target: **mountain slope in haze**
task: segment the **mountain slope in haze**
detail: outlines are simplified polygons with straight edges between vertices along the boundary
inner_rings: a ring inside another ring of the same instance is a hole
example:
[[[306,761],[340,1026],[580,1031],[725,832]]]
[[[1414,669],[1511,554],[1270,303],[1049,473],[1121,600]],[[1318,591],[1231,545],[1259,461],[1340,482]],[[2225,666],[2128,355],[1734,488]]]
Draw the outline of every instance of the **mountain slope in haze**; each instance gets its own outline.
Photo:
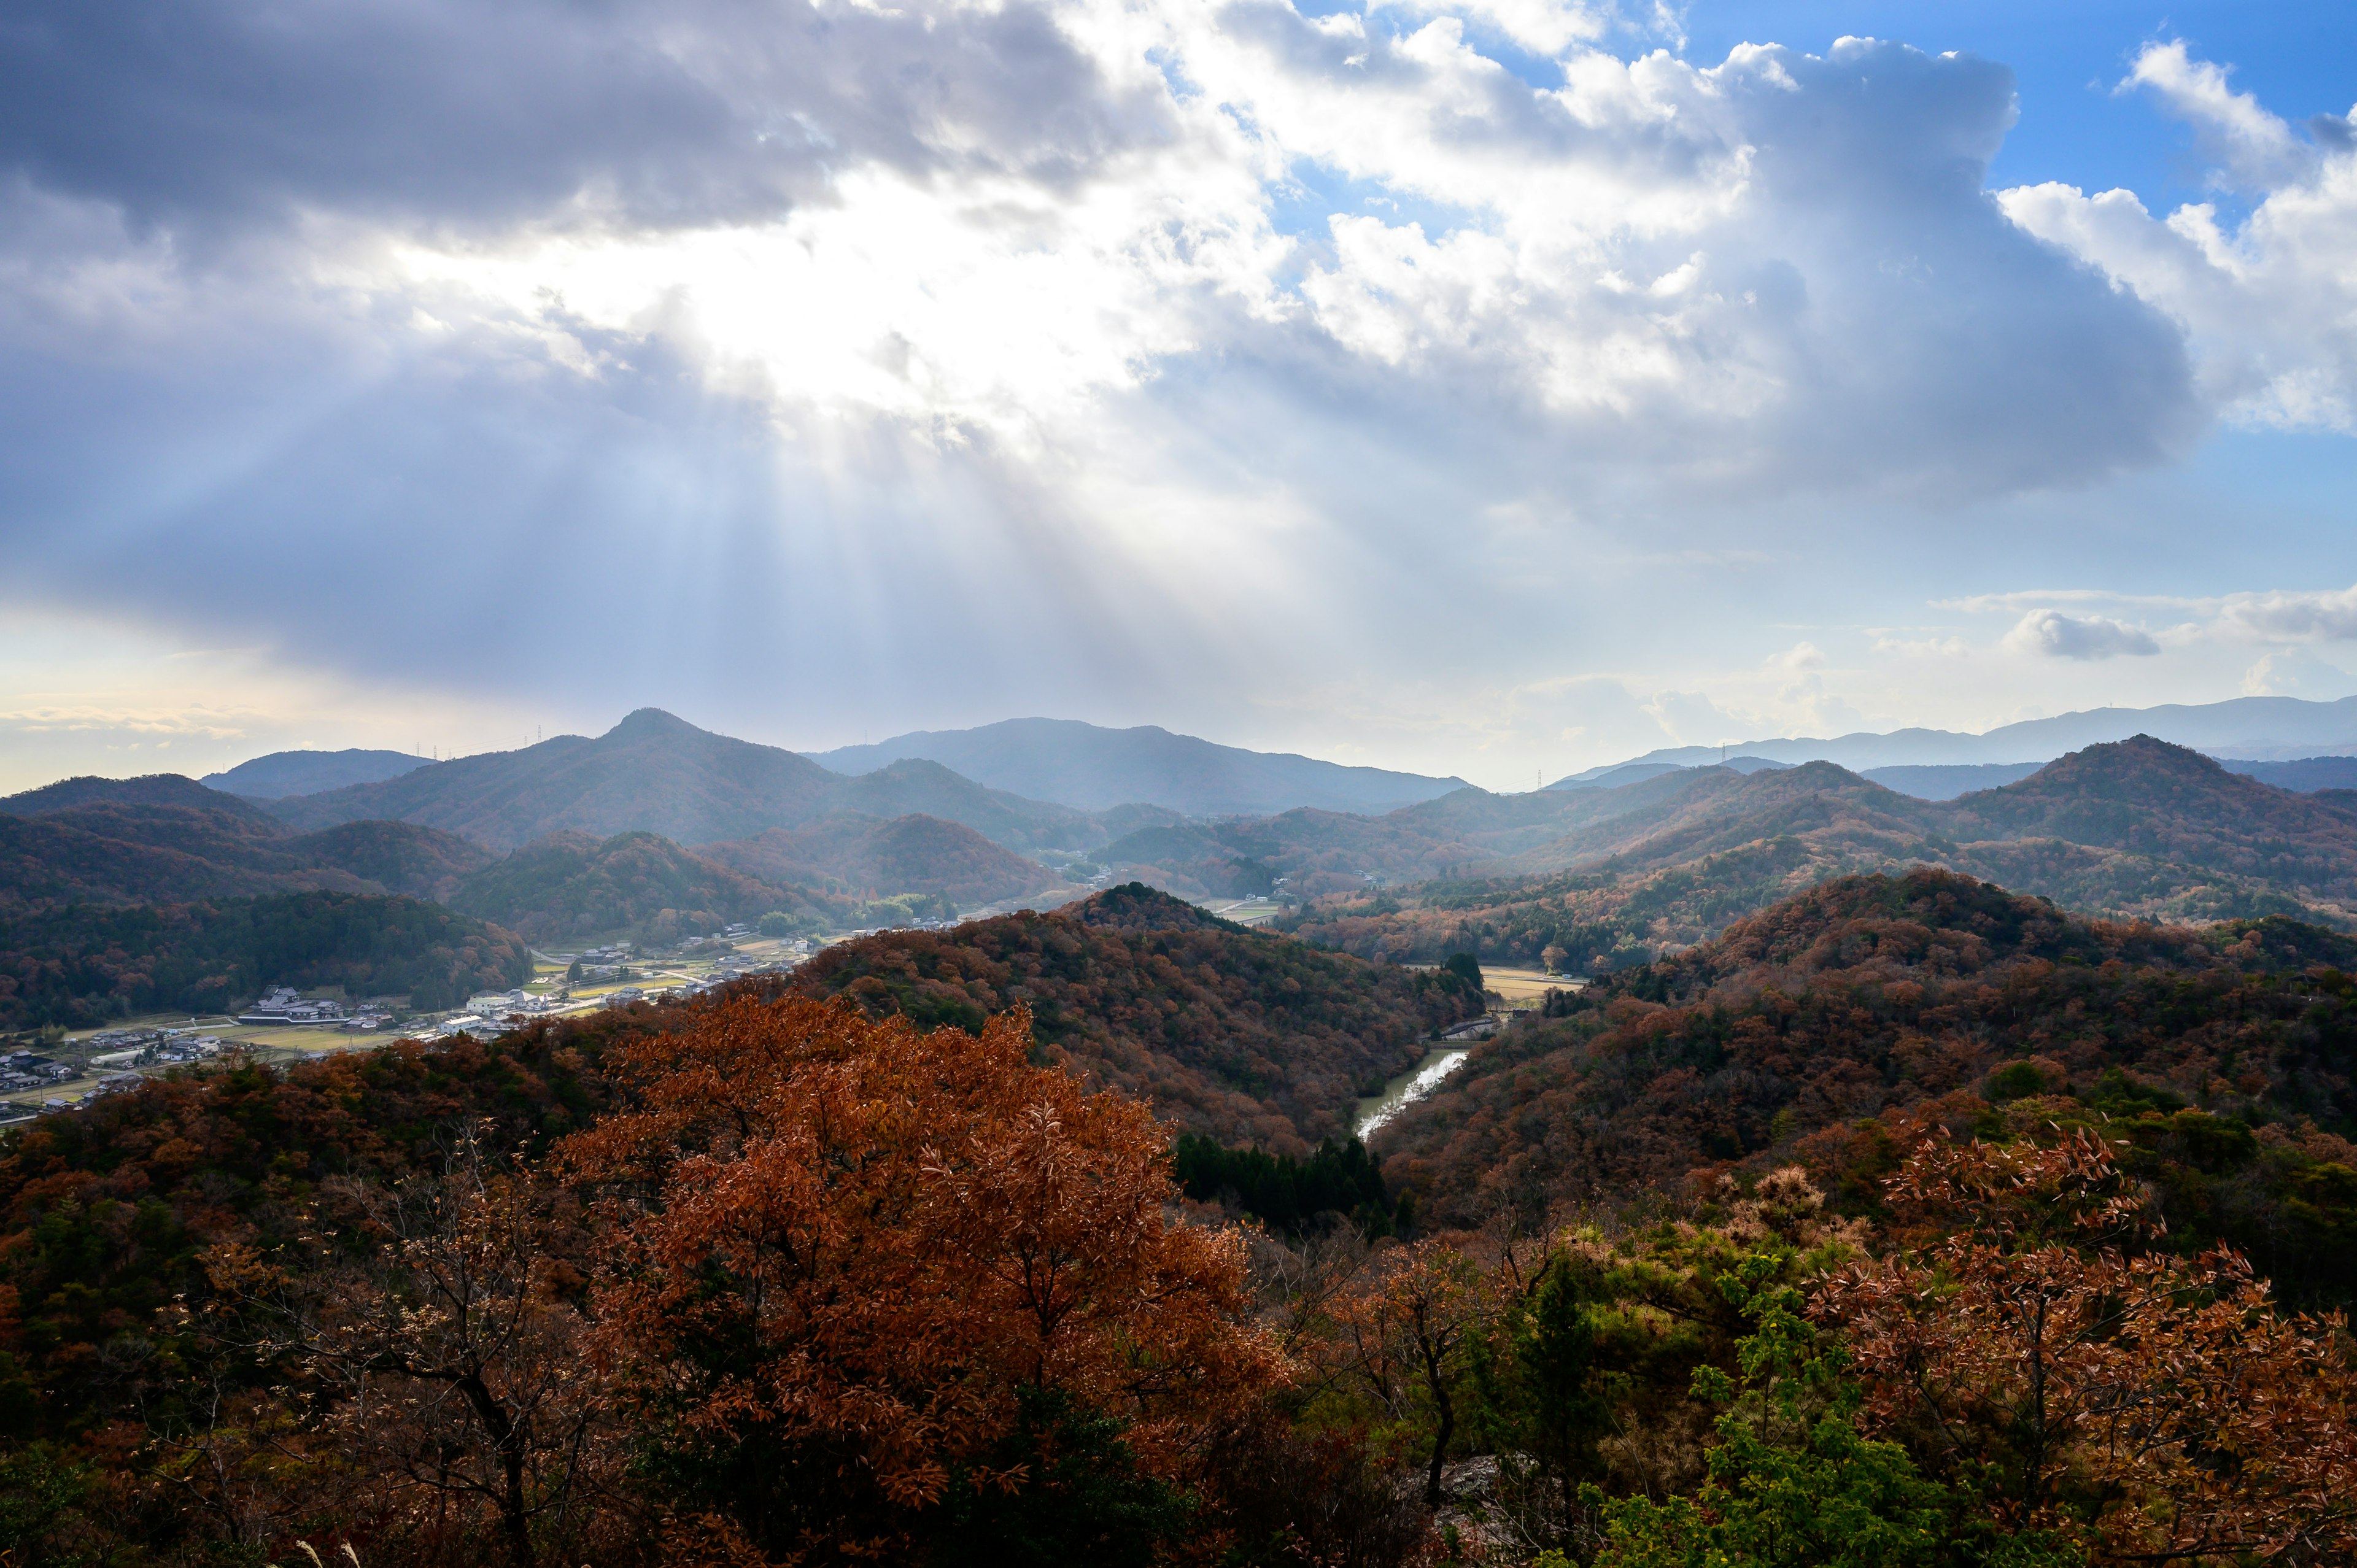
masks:
[[[823,811],[829,814],[848,813],[880,819],[921,815],[960,823],[996,843],[1020,851],[1044,849],[1083,850],[1104,842],[1106,828],[1090,812],[1029,799],[983,785],[935,762],[909,757],[859,776],[832,781],[823,797]]]
[[[2280,760],[2263,760],[2222,757],[2217,759],[2230,771],[2251,777],[2279,789],[2301,793],[2357,789],[2357,757],[2330,756]]]
[[[1870,1202],[1878,1179],[1928,1127],[1965,1138],[2009,1129],[1992,1102],[2018,1100],[2025,1123],[2093,1122],[2170,1204],[2170,1230],[2191,1247],[2224,1238],[2265,1253],[2269,1271],[2304,1294],[2357,1285],[2357,1256],[2327,1234],[2357,1216],[2357,1190],[2330,1200],[2339,1220],[2318,1212],[2327,1165],[2348,1162],[2357,1108],[2348,1063],[2357,1058],[2357,940],[2280,918],[2195,929],[2079,920],[2045,903],[1944,871],[1832,881],[1738,923],[1708,945],[1610,977],[1477,1047],[1467,1065],[1382,1132],[1375,1148],[1394,1185],[1416,1187],[1438,1219],[1470,1223],[1507,1207],[1528,1214],[1648,1186],[1678,1188],[1695,1172],[1808,1162],[1829,1190]]]
[[[946,899],[962,908],[1023,897],[1060,885],[1064,880],[1038,864],[1016,855],[963,824],[914,813],[883,821],[854,814],[830,816],[796,829],[771,829],[751,839],[699,845],[697,854],[771,884],[816,886],[871,898],[914,891]]]
[[[1781,762],[1829,761],[1855,769],[1905,766],[2040,762],[2094,745],[2116,742],[2142,734],[2206,753],[2266,760],[2357,752],[2357,696],[2329,702],[2254,695],[2204,704],[2168,704],[2146,709],[2104,708],[2011,724],[1977,735],[1913,727],[1882,735],[1862,732],[1829,738],[1786,737],[1744,742],[1737,750]],[[1722,747],[1690,746],[1661,748],[1621,763],[1601,765],[1547,787],[1566,789],[1632,765],[1707,766],[1720,761]]]
[[[505,927],[540,943],[557,943],[624,931],[658,942],[705,933],[778,909],[831,918],[844,904],[806,889],[776,886],[705,857],[652,832],[634,832],[606,838],[568,830],[538,840],[462,879],[449,897],[451,908]]]
[[[1361,887],[1371,878],[1379,885],[1415,882],[1469,872],[1557,841],[1575,827],[1640,808],[1654,795],[1651,779],[1627,789],[1498,795],[1470,786],[1378,817],[1303,809],[1260,820],[1157,825],[1125,835],[1093,853],[1109,865],[1132,868],[1190,895],[1242,897],[1268,893],[1281,875],[1290,895],[1311,897]],[[1686,786],[1682,772],[1660,789],[1674,792]]]
[[[813,759],[840,773],[862,773],[909,757],[929,759],[988,786],[1033,799],[1096,811],[1132,802],[1157,805],[1187,815],[1269,815],[1299,807],[1375,814],[1464,787],[1464,781],[1332,763],[1291,754],[1270,754],[1227,746],[1150,726],[1113,729],[1069,720],[1028,717],[961,731],[913,732],[886,741],[813,754]]]
[[[2142,737],[2075,754],[2022,782],[1940,803],[1900,795],[1824,762],[1740,778],[1715,768],[1658,778],[1615,791],[1565,792],[1571,800],[1625,795],[1633,802],[1535,850],[1479,868],[1477,875],[1395,894],[1330,899],[1286,924],[1307,938],[1365,955],[1427,961],[1460,948],[1492,961],[1537,961],[1552,948],[1575,970],[1617,966],[1705,940],[1730,921],[1833,875],[1944,865],[2091,913],[2158,919],[2203,920],[2287,913],[2343,926],[2357,924],[2357,816],[2322,798],[2291,795],[2234,774],[2194,752]]]
[[[1020,849],[1082,848],[1103,842],[1107,832],[1087,813],[987,789],[935,764],[912,760],[856,779],[834,774],[795,753],[711,734],[658,710],[642,708],[597,738],[561,736],[515,752],[487,754],[428,765],[387,780],[269,802],[272,813],[298,827],[315,829],[355,820],[400,820],[435,826],[505,852],[561,831],[583,831],[601,838],[630,832],[651,832],[685,845],[744,839],[844,811],[886,818],[919,812],[964,823],[996,842]]]
[[[267,800],[310,794],[395,778],[429,764],[430,758],[393,751],[353,748],[336,751],[284,751],[251,759],[222,772],[208,775],[199,781],[207,787],[242,797]]]
[[[1087,1078],[1147,1097],[1165,1120],[1226,1143],[1301,1155],[1323,1137],[1345,1135],[1354,1100],[1415,1062],[1434,1027],[1480,1011],[1482,1000],[1454,976],[1381,966],[1208,918],[1192,907],[1142,886],[1123,886],[1049,915],[1023,914],[970,922],[944,931],[894,931],[829,946],[792,975],[792,987],[811,994],[842,996],[873,1013],[899,1011],[922,1026],[971,1026],[1020,1002],[1031,1009],[1037,1038],[1053,1059]]]
[[[602,837],[624,831],[651,832],[683,843],[743,837],[813,814],[834,776],[793,753],[709,734],[658,710],[641,708],[597,739],[561,736],[515,752],[485,754],[429,765],[388,780],[272,802],[272,811],[298,827],[320,828],[365,818],[416,822],[466,836],[496,850],[511,850],[559,831],[578,830]]]
[[[38,816],[81,807],[109,805],[204,810],[259,821],[273,821],[255,805],[235,795],[213,789],[181,775],[160,774],[117,779],[83,775],[0,799],[0,815]]]
[[[1893,790],[1924,800],[1947,800],[1970,792],[2012,784],[2036,772],[2044,763],[2029,762],[2007,764],[1971,764],[1881,767],[1860,769],[1860,776]]]

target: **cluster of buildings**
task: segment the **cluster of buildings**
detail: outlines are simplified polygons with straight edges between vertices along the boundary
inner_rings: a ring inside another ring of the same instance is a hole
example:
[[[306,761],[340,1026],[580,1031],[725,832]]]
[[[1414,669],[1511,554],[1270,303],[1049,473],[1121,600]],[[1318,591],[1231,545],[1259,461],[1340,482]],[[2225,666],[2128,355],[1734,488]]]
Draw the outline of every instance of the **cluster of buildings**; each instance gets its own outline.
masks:
[[[17,1050],[0,1057],[0,1092],[18,1092],[36,1090],[70,1080],[79,1075],[73,1067],[27,1050]]]
[[[216,1057],[224,1047],[225,1041],[193,1027],[102,1031],[84,1042],[94,1050],[90,1065],[99,1069],[124,1069],[156,1064],[186,1064]]]
[[[269,987],[263,997],[237,1017],[237,1022],[245,1025],[315,1025],[342,1022],[348,1015],[340,1002],[303,998],[295,988],[284,986]]]
[[[236,1017],[240,1025],[276,1025],[317,1027],[336,1026],[349,1032],[368,1032],[381,1028],[390,1021],[390,1015],[380,1008],[364,1006],[350,1011],[339,1001],[304,997],[292,986],[269,987],[263,998]]]

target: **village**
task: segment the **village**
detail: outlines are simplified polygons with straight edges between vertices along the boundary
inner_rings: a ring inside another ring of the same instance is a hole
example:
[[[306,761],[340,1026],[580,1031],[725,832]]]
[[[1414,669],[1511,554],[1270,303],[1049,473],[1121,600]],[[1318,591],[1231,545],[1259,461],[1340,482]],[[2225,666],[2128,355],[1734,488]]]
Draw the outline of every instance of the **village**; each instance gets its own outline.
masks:
[[[350,997],[274,983],[232,1015],[134,1017],[101,1029],[45,1034],[37,1046],[0,1055],[0,1124],[86,1105],[107,1095],[135,1088],[145,1078],[231,1055],[277,1065],[397,1037],[433,1042],[466,1036],[493,1039],[538,1018],[694,996],[746,976],[787,972],[806,960],[819,945],[806,938],[767,938],[743,924],[667,949],[641,948],[620,939],[576,950],[534,951],[534,977],[525,985],[472,995],[459,1007],[436,1012],[411,1011],[405,996]]]

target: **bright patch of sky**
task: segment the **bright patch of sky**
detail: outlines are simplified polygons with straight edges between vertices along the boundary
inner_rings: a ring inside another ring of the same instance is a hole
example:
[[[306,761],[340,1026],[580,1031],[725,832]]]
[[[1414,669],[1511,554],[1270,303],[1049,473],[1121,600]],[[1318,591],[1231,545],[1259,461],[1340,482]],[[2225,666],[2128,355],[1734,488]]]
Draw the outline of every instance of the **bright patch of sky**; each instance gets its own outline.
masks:
[[[717,728],[801,746],[1043,712],[1518,785],[1663,745],[1907,724],[1978,729],[2040,709],[2357,689],[2357,16],[2344,7],[1390,0],[1370,5],[1081,0],[570,4],[191,0],[158,29],[121,30],[78,0],[27,0],[0,42],[0,597],[27,632],[0,639],[0,783],[146,763],[163,743],[199,771],[299,736],[351,745],[490,746],[656,703]]]

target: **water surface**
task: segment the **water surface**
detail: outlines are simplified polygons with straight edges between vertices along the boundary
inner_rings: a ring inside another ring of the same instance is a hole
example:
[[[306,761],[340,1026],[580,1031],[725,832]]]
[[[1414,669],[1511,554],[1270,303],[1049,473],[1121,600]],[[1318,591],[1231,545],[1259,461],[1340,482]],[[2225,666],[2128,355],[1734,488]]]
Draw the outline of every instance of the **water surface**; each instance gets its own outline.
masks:
[[[1453,1044],[1432,1048],[1415,1066],[1387,1082],[1381,1094],[1358,1100],[1354,1130],[1361,1140],[1368,1138],[1411,1103],[1424,1098],[1462,1063],[1470,1051],[1469,1046]]]

